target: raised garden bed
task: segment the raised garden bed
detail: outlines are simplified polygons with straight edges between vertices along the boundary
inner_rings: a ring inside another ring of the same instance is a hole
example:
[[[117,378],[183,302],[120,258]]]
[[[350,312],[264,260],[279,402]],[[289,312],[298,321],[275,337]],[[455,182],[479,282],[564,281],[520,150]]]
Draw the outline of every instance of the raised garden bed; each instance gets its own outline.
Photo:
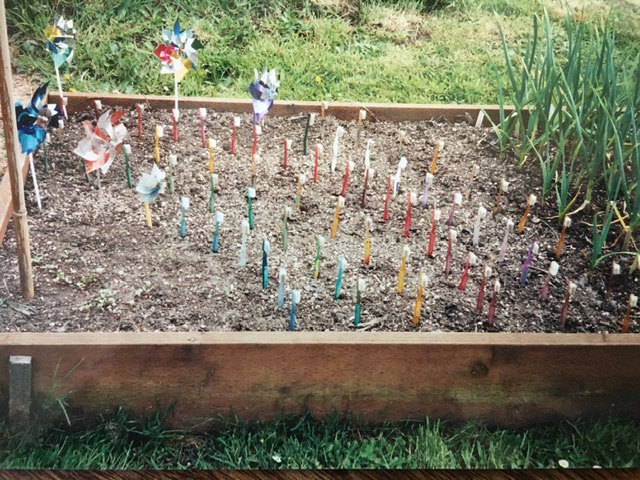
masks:
[[[81,160],[70,153],[82,135],[77,119],[92,117],[91,96],[69,94],[69,112],[81,112],[49,150],[54,169],[47,175],[40,173],[44,210],[30,209],[37,292],[31,316],[17,300],[18,286],[11,232],[0,255],[3,276],[14,296],[0,312],[4,331],[191,331],[178,334],[66,334],[4,333],[3,343],[11,345],[2,355],[31,355],[34,360],[34,390],[39,408],[63,395],[74,415],[94,414],[117,404],[130,405],[141,411],[175,403],[175,425],[197,424],[196,419],[233,411],[245,418],[266,417],[307,408],[320,416],[335,410],[375,421],[428,416],[478,417],[503,425],[521,425],[561,418],[617,413],[639,417],[640,376],[627,368],[640,351],[637,335],[618,335],[626,298],[639,278],[625,276],[614,283],[613,303],[602,300],[607,278],[603,269],[590,275],[584,266],[585,230],[577,216],[561,260],[560,274],[552,282],[549,302],[537,299],[558,237],[550,207],[535,208],[523,235],[512,234],[506,263],[492,263],[502,282],[494,326],[485,325],[487,304],[481,314],[475,310],[481,268],[497,254],[507,217],[518,223],[528,195],[536,191],[530,172],[517,172],[508,160],[499,160],[488,131],[463,123],[477,118],[479,107],[331,105],[325,128],[325,153],[318,184],[305,184],[300,210],[293,210],[287,254],[280,248],[281,214],[284,205],[293,205],[297,173],[310,173],[314,155],[301,156],[305,111],[319,112],[318,103],[275,104],[259,141],[262,155],[256,186],[256,228],[250,235],[248,268],[238,268],[240,223],[246,212],[245,191],[251,180],[249,102],[182,99],[181,142],[172,143],[169,114],[158,109],[172,106],[172,99],[99,95],[105,105],[127,108],[135,180],[153,164],[152,132],[154,124],[163,124],[167,133],[161,144],[164,162],[169,153],[177,153],[176,195],[163,194],[152,206],[153,229],[145,227],[143,206],[126,186],[123,165],[116,162],[101,183],[103,208],[93,181],[83,180]],[[473,162],[481,167],[470,195],[456,214],[458,234],[451,275],[443,275],[447,227],[441,221],[435,258],[424,256],[432,213],[414,205],[410,237],[402,237],[408,192],[420,192],[436,141],[446,140],[431,193],[446,219],[455,191],[465,192]],[[213,224],[208,210],[207,155],[200,145],[197,115],[188,108],[208,107],[207,135],[217,139],[216,166],[220,178],[215,207],[225,213],[219,254],[210,253]],[[302,289],[296,333],[194,333],[199,330],[286,330],[289,310],[276,308],[277,266],[288,266],[287,288]],[[375,140],[371,164],[379,172],[369,186],[367,206],[361,208],[363,143],[355,147],[355,120],[361,107],[368,110],[362,138]],[[397,130],[407,130],[404,152],[409,161],[398,198],[392,201],[389,222],[381,221],[387,174],[394,173],[399,157]],[[372,329],[407,333],[314,333],[310,330],[353,330],[353,293],[358,277],[367,279],[362,321]],[[491,210],[502,176],[512,183],[497,215],[482,223],[480,247],[471,249],[471,232],[479,203]],[[347,157],[356,163],[336,241],[329,241],[329,231]],[[260,280],[260,243],[266,234],[272,244],[270,289],[263,292]],[[431,277],[419,326],[411,321],[419,271]],[[559,328],[558,319],[567,279],[579,284],[566,328]],[[405,293],[396,294],[397,270],[405,243],[412,246]],[[368,214],[374,222],[371,266],[362,265],[364,218]],[[338,123],[346,128],[338,169],[330,175],[331,146]],[[533,240],[541,246],[525,287],[519,283],[521,265]],[[467,252],[474,251],[482,261],[472,271],[466,292],[457,289]],[[240,113],[245,129],[239,132],[237,156],[226,152],[233,113]],[[350,260],[341,299],[332,300],[339,255]],[[326,236],[319,280],[313,280],[314,235]],[[191,197],[185,240],[178,236],[180,194]],[[148,102],[143,139],[135,137],[135,103]],[[281,171],[283,139],[295,140],[288,171]],[[7,377],[0,377],[3,406],[8,405]],[[310,152],[321,137],[318,125],[310,132]],[[479,330],[493,333],[441,333]]]

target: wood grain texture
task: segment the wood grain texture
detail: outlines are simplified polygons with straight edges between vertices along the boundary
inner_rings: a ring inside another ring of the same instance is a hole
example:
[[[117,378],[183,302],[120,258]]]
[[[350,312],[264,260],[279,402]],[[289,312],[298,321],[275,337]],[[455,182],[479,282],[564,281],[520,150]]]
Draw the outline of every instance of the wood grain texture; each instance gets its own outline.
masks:
[[[395,479],[410,480],[450,480],[454,479],[473,480],[604,480],[608,479],[625,480],[638,478],[638,471],[627,469],[592,469],[570,470],[565,470],[283,470],[261,471],[232,471],[228,470],[204,471],[102,471],[23,470],[0,471],[0,480],[73,480],[78,479],[113,480],[163,480],[212,478],[226,480],[296,480],[300,479],[317,480],[376,480],[380,479],[389,480]]]
[[[418,104],[360,103],[331,102],[327,114],[342,120],[357,120],[360,108],[368,110],[367,121],[413,121],[437,119],[453,122],[462,122],[465,118],[465,114],[469,114],[474,124],[481,109],[484,109],[494,122],[499,121],[499,111],[497,105],[464,105]],[[123,107],[133,109],[136,104],[145,104],[153,108],[174,108],[174,97],[149,95],[130,95],[99,93],[69,93],[63,94],[68,100],[67,108],[70,113],[75,113],[93,105],[93,100],[100,100],[106,105]],[[249,113],[253,110],[251,99],[229,99],[198,97],[180,97],[179,106],[184,109],[196,109],[202,107],[222,112]],[[280,116],[291,116],[312,112],[321,113],[321,102],[276,100],[269,115]],[[59,94],[49,93],[50,102],[59,102]],[[512,111],[512,107],[507,107],[508,114]],[[490,125],[489,121],[485,118],[485,125]]]
[[[10,221],[14,211],[13,206],[11,191],[10,179],[7,172],[2,178],[0,182],[0,245],[2,245]],[[28,175],[29,163],[25,161],[26,162],[22,162],[22,175],[21,177],[24,183]]]
[[[408,333],[258,333],[229,332],[223,333],[151,334],[0,334],[0,365],[6,365],[9,355],[32,355],[34,409],[43,417],[58,397],[65,397],[74,421],[125,406],[142,415],[170,407],[169,425],[182,428],[205,427],[220,415],[235,415],[244,420],[268,420],[281,414],[307,411],[321,419],[335,412],[353,416],[357,421],[380,422],[429,417],[459,419],[478,418],[500,426],[523,426],[565,419],[617,414],[640,419],[640,371],[631,367],[640,357],[640,340],[637,335],[599,335]],[[6,412],[6,368],[0,368],[0,410]]]

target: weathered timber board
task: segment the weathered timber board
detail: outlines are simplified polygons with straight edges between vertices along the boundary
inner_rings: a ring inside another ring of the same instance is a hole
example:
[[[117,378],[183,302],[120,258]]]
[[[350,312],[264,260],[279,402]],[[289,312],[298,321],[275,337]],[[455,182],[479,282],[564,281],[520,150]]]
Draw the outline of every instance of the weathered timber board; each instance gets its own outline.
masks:
[[[42,415],[53,412],[59,419],[63,415],[55,400],[64,397],[73,422],[125,406],[142,415],[172,406],[169,422],[172,427],[200,427],[220,415],[236,415],[244,420],[271,419],[282,413],[297,413],[306,410],[320,419],[335,412],[353,416],[360,421],[379,422],[430,417],[462,419],[477,418],[501,426],[524,426],[558,420],[614,414],[640,419],[640,373],[632,367],[640,356],[640,345],[636,335],[548,334],[355,333],[221,332],[213,333],[130,333],[0,334],[0,362],[6,366],[10,355],[28,355],[33,357],[33,408]],[[0,368],[0,409],[4,417],[7,410],[7,367]]]
[[[482,108],[495,123],[499,122],[499,108],[495,105],[412,104],[363,103],[331,102],[325,113],[341,120],[357,120],[359,109],[367,109],[367,121],[389,121],[393,122],[406,121],[438,120],[452,122],[450,123],[465,121],[466,114],[475,122]],[[138,104],[144,104],[157,109],[174,109],[174,97],[150,95],[130,95],[99,93],[65,93],[68,113],[72,114],[89,107],[93,108],[93,100],[99,100],[108,105],[132,109]],[[220,112],[248,113],[252,111],[252,103],[250,99],[232,99],[197,97],[180,97],[179,102],[180,109],[195,109],[203,107]],[[321,102],[313,101],[290,101],[276,99],[269,116],[293,116],[312,112],[321,114]],[[49,93],[49,102],[59,103],[59,94]],[[507,113],[512,112],[512,107],[506,107]],[[491,124],[485,118],[485,125]]]

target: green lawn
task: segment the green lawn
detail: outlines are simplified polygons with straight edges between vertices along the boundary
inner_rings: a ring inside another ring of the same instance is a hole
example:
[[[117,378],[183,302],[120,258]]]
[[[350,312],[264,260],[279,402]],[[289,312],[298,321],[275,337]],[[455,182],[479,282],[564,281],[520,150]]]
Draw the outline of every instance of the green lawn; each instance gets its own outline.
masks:
[[[563,35],[562,22],[566,11],[561,3],[542,0],[511,0],[447,1],[434,8],[430,3],[411,0],[279,0],[257,1],[202,0],[166,2],[147,0],[97,1],[64,0],[28,2],[9,0],[7,16],[16,54],[15,65],[19,73],[27,73],[37,79],[54,80],[52,64],[44,46],[43,30],[50,20],[61,13],[75,20],[78,36],[76,53],[63,88],[81,91],[170,94],[173,86],[171,77],[159,75],[160,63],[152,53],[161,38],[161,27],[171,25],[178,16],[184,28],[192,28],[205,47],[200,52],[200,67],[189,74],[181,86],[182,94],[227,97],[246,97],[254,68],[277,67],[282,80],[279,99],[449,103],[497,103],[496,78],[492,62],[503,65],[496,15],[502,20],[511,48],[522,48],[531,28],[533,14],[541,14],[544,6],[548,9],[558,36]],[[574,2],[576,15],[593,30],[602,26],[606,18],[617,26],[619,47],[622,55],[634,57],[640,44],[640,8],[629,2],[617,2],[611,13],[605,1]]]
[[[122,413],[103,419],[97,427],[77,432],[52,429],[29,440],[10,436],[6,429],[0,427],[0,468],[113,469],[190,469],[361,468],[559,468],[563,459],[571,468],[614,467],[640,467],[640,444],[639,425],[633,422],[611,419],[606,421],[565,423],[549,427],[542,426],[525,430],[490,429],[475,423],[457,425],[444,422],[414,422],[376,427],[358,427],[353,424],[335,419],[322,423],[315,421],[308,416],[284,419],[266,424],[226,423],[220,430],[201,433],[170,431],[162,427],[161,417],[138,421]]]

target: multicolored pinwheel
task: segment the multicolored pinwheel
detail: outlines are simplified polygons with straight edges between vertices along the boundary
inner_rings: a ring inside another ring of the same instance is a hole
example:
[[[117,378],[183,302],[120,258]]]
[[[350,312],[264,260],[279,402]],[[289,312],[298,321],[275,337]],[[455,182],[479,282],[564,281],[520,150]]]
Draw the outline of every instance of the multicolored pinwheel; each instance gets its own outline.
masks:
[[[86,136],[78,144],[74,152],[85,160],[85,168],[87,174],[99,169],[106,174],[115,157],[122,149],[123,145],[123,141],[127,138],[128,134],[126,127],[119,122],[125,111],[120,110],[112,114],[110,110],[100,116],[95,127],[93,126],[92,122],[87,120],[83,122]]]
[[[144,173],[140,179],[136,188],[136,193],[137,191],[140,200],[145,203],[151,203],[157,196],[163,192],[166,186],[166,174],[158,166],[154,164],[151,173]]]
[[[47,38],[47,48],[50,52],[56,69],[58,69],[65,63],[70,64],[73,57],[74,51],[76,44],[76,32],[73,26],[73,20],[66,20],[61,16],[56,23],[45,28],[44,32]]]
[[[59,114],[58,107],[54,104],[45,104],[44,99],[47,92],[48,82],[39,86],[35,92],[29,104],[25,107],[18,101],[15,106],[19,141],[23,153],[30,154],[45,140],[48,126],[55,128],[59,128]]]
[[[55,69],[58,88],[61,101],[61,111],[67,119],[67,115],[60,76],[60,69],[65,63],[70,64],[73,57],[76,44],[76,32],[73,26],[73,20],[66,20],[61,16],[56,23],[45,28],[44,32],[47,38],[47,48],[51,54]]]
[[[163,27],[162,34],[163,42],[154,50],[154,54],[161,60],[162,64],[161,74],[174,74],[175,106],[176,114],[178,109],[178,85],[190,69],[197,67],[198,55],[196,50],[199,46],[191,30],[181,30],[179,20],[177,18],[172,31]]]
[[[191,68],[197,68],[198,54],[195,48],[198,46],[193,44],[196,40],[191,30],[181,30],[178,18],[173,26],[173,32],[166,28],[162,30],[163,43],[158,46],[154,52],[157,57],[162,61],[162,74],[175,74],[178,82],[180,82]]]
[[[253,102],[253,122],[256,126],[272,107],[280,84],[276,76],[276,68],[269,71],[265,69],[261,76],[256,69],[254,73],[255,80],[250,85],[248,90],[252,96]]]

